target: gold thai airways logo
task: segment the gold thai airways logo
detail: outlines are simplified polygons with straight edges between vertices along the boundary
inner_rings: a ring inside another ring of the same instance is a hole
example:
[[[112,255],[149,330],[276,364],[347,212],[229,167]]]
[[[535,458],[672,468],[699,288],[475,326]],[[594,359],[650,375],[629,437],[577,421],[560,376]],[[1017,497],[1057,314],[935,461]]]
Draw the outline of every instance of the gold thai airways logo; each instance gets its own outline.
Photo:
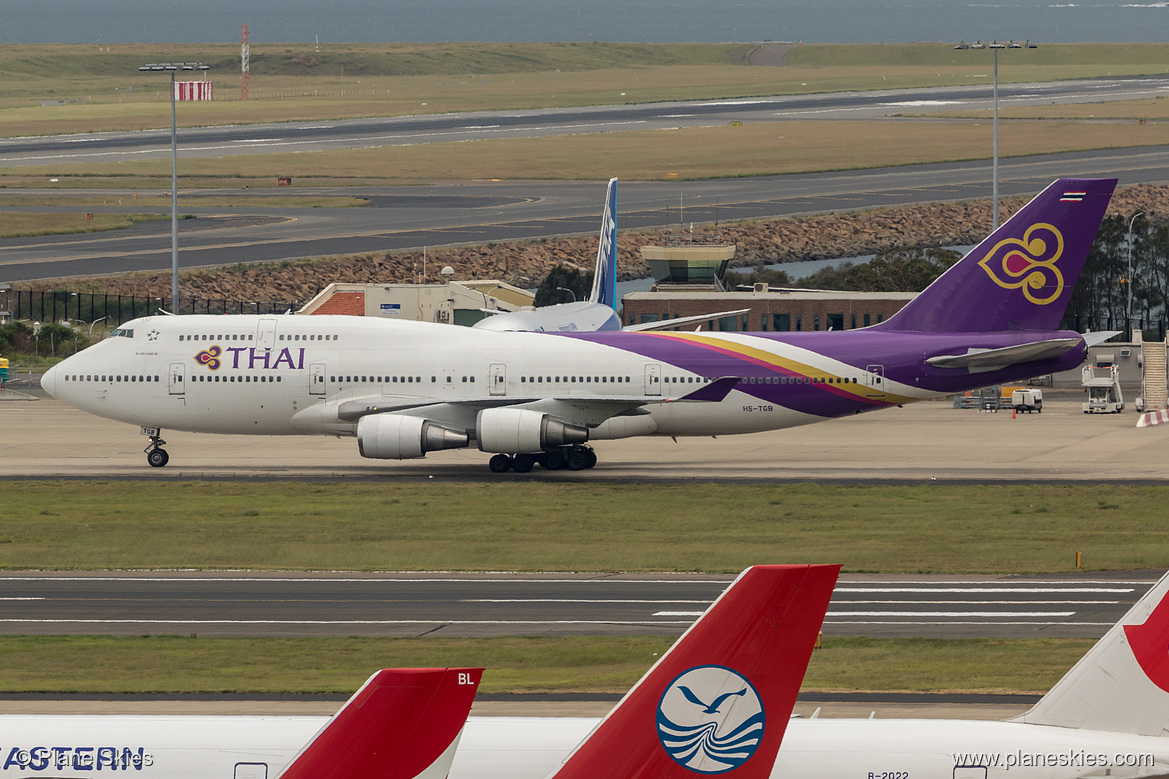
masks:
[[[1064,279],[1056,264],[1063,254],[1064,240],[1058,229],[1048,223],[1037,223],[1028,229],[1021,240],[1017,238],[1005,239],[997,244],[979,263],[995,284],[1005,289],[1020,289],[1028,300],[1037,305],[1047,305],[1058,299],[1064,289]]]

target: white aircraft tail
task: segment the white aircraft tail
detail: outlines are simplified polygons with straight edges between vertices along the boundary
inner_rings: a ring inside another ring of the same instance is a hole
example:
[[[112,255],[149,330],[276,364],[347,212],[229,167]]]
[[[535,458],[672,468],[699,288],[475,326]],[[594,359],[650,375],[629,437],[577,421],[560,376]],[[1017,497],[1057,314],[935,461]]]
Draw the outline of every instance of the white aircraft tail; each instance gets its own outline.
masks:
[[[1013,721],[1035,724],[1151,736],[1169,736],[1169,575],[1165,575],[1033,708]]]
[[[618,178],[610,178],[608,185],[605,206],[603,213],[597,258],[592,289],[589,298],[589,302],[602,304],[616,310],[618,306],[616,294],[616,229],[615,218],[617,187]]]
[[[443,779],[447,776],[483,670],[479,668],[393,669],[379,671],[370,678],[279,775],[277,779]]]

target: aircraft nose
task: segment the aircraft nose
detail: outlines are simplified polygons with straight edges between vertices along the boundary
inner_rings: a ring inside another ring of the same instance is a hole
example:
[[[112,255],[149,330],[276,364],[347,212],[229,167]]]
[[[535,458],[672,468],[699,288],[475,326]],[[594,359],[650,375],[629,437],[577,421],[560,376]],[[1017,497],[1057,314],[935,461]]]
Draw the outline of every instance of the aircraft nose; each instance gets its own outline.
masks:
[[[57,398],[56,386],[59,373],[59,366],[53,366],[42,375],[41,382],[42,388],[51,396]]]

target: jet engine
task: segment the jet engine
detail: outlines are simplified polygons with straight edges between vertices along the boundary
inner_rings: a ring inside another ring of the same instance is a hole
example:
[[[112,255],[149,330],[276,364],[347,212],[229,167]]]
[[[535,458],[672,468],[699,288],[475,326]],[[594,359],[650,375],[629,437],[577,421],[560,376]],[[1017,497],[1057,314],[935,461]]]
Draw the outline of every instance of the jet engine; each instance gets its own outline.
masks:
[[[486,452],[515,454],[522,453],[537,453],[566,445],[586,443],[590,434],[586,427],[565,423],[540,412],[527,409],[507,408],[481,410],[477,419],[477,435],[479,450]]]
[[[357,432],[359,450],[362,457],[380,459],[406,459],[422,457],[429,451],[466,447],[470,441],[467,433],[446,428],[434,422],[420,418],[393,414],[374,414],[363,417],[358,421]]]

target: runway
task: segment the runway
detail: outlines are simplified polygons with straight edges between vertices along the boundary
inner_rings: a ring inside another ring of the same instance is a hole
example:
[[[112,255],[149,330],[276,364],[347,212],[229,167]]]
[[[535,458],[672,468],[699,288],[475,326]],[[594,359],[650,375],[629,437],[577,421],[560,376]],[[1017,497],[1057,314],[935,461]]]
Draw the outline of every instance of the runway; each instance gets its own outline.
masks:
[[[479,574],[259,574],[251,573],[137,572],[133,573],[7,573],[0,576],[0,634],[15,635],[193,633],[211,637],[290,636],[494,637],[512,635],[680,635],[730,583],[732,576],[661,575]],[[842,576],[823,624],[825,635],[914,636],[943,638],[1100,637],[1156,581],[1160,572],[1055,577]]]
[[[421,460],[387,461],[360,458],[354,438],[204,435],[164,429],[171,464],[161,469],[149,468],[142,452],[147,443],[136,427],[95,417],[47,397],[35,402],[0,401],[0,479],[259,479],[468,482],[713,481],[769,484],[808,480],[845,483],[983,483],[1036,482],[1167,484],[1164,464],[1169,461],[1169,432],[1161,428],[1135,429],[1136,414],[1085,415],[1080,412],[1080,392],[1046,392],[1043,413],[1018,416],[954,409],[949,401],[929,401],[796,428],[754,434],[688,438],[648,437],[594,442],[600,461],[595,469],[580,472],[535,470],[528,474],[491,474],[486,455],[473,448],[433,452]]]
[[[695,101],[685,101],[517,111],[497,111],[342,120],[183,128],[178,134],[183,157],[218,157],[295,151],[300,152],[490,139],[723,125],[733,121],[782,121],[816,119],[864,119],[918,113],[949,107],[983,111],[991,106],[992,93],[989,83],[970,86],[919,88]],[[156,130],[0,139],[0,168],[170,158],[170,130]],[[1000,107],[1009,107],[1148,99],[1163,95],[1169,87],[1169,76],[1160,75],[999,85]]]
[[[180,265],[185,268],[233,264],[239,262],[271,262],[312,257],[530,239],[595,232],[604,193],[604,182],[492,182],[474,181],[402,187],[296,188],[294,192],[265,190],[200,191],[201,196],[263,197],[336,196],[368,198],[372,205],[364,208],[200,208],[197,198],[181,198],[181,212],[197,218],[180,222]],[[619,224],[621,230],[655,229],[682,222],[708,223],[802,215],[989,197],[987,162],[970,162],[829,173],[684,182],[622,182],[620,191]],[[139,222],[129,229],[104,233],[0,239],[0,282],[171,268],[169,222]],[[1060,176],[1119,177],[1121,185],[1169,182],[1169,147],[1139,148],[1020,158],[1000,161],[1000,196],[1032,196]],[[139,212],[152,210],[132,206],[131,193],[123,193],[126,206],[85,207],[95,212]],[[55,189],[24,193],[53,196]],[[117,199],[119,193],[101,192],[103,198]]]
[[[195,218],[181,223],[179,262],[186,268],[520,240],[595,232],[607,173],[598,169],[597,182],[461,181],[392,187],[284,188],[277,190],[206,190],[180,194],[180,211]],[[952,105],[975,111],[989,105],[985,86],[924,90],[898,90],[695,103],[674,103],[480,115],[455,115],[193,129],[182,132],[183,156],[245,154],[332,148],[360,148],[397,143],[426,143],[494,137],[504,132],[514,136],[723,124],[729,121],[785,121],[797,119],[860,119],[891,116]],[[619,227],[633,231],[678,224],[778,217],[989,197],[989,162],[979,161],[845,172],[684,182],[622,182]],[[0,282],[171,268],[169,224],[141,221],[129,229],[97,234],[0,239]],[[1044,155],[1000,161],[1000,191],[1003,196],[1031,196],[1060,176],[1117,176],[1122,185],[1169,182],[1169,147]],[[116,133],[66,137],[0,140],[0,168],[47,162],[113,161],[170,154],[163,133]],[[1149,98],[1169,90],[1169,77],[1002,86],[1004,104],[1028,105]],[[199,200],[219,195],[246,201],[251,197],[345,196],[369,199],[370,207],[358,208],[203,207]],[[86,207],[87,212],[170,212],[134,206],[133,192],[69,190],[70,195],[96,195],[114,204]],[[53,197],[60,189],[10,191],[32,197]]]

